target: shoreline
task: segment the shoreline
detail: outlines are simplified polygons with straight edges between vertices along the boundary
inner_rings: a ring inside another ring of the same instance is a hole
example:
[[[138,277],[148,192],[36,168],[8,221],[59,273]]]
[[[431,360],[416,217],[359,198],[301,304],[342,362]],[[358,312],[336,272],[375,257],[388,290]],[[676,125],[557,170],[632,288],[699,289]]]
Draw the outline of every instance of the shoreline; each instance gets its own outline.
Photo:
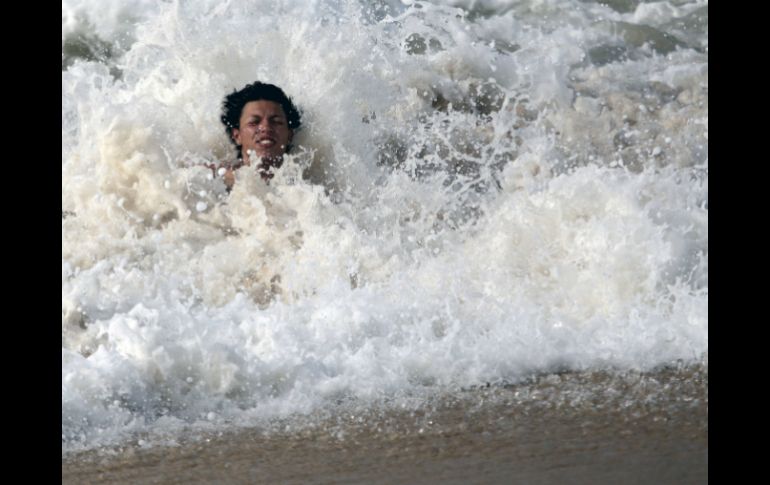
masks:
[[[701,483],[708,482],[708,367],[702,364],[678,370],[667,368],[648,373],[622,373],[603,372],[551,374],[517,385],[492,386],[429,397],[409,408],[346,406],[322,414],[275,420],[263,427],[245,428],[183,438],[177,446],[156,446],[145,448],[130,444],[117,450],[96,450],[62,455],[62,483],[451,483]]]

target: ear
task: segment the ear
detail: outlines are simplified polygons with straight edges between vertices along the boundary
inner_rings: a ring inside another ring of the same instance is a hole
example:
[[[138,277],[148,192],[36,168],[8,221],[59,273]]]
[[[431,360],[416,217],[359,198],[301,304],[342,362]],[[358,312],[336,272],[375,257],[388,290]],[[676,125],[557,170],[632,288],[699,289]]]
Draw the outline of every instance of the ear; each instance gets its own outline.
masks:
[[[240,130],[236,128],[232,128],[232,138],[236,145],[240,146],[242,145],[241,138]]]

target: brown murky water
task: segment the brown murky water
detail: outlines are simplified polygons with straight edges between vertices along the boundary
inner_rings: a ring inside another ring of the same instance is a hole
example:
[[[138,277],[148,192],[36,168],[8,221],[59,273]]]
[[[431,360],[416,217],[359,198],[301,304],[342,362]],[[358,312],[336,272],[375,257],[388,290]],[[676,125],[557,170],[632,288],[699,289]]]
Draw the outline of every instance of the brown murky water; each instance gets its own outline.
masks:
[[[92,451],[62,456],[63,483],[168,484],[218,483],[345,484],[433,483],[452,484],[556,483],[589,484],[703,484],[708,482],[708,367],[704,364],[682,369],[666,369],[646,374],[598,372],[551,375],[513,386],[493,386],[452,392],[376,406],[345,405],[314,415],[274,421],[263,427],[184,437],[174,446],[140,447],[132,444],[119,449]]]

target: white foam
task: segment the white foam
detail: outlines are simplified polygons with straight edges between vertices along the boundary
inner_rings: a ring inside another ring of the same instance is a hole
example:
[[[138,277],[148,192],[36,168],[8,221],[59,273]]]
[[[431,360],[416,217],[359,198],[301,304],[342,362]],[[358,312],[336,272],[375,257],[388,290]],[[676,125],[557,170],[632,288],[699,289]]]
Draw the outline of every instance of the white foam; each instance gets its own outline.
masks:
[[[196,2],[183,3],[67,3],[63,8],[63,38],[76,30],[71,19],[107,17],[98,35],[107,40],[130,30],[133,40],[106,65],[84,59],[62,72],[62,432],[65,451],[122,441],[139,432],[175,433],[186,426],[202,430],[315,410],[346,396],[367,400],[409,391],[515,380],[558,369],[648,368],[677,359],[699,359],[708,349],[708,60],[698,49],[683,48],[664,56],[628,42],[629,58],[593,64],[586,52],[619,40],[604,21],[654,21],[658,29],[702,4],[654,4],[623,15],[598,4],[569,1],[494,3],[493,12],[469,17],[456,7],[417,2],[408,6],[347,2]],[[256,79],[281,85],[303,110],[304,127],[294,140],[297,147],[267,187],[252,166],[238,169],[231,194],[206,165],[227,160],[233,152],[218,118],[223,95]]]

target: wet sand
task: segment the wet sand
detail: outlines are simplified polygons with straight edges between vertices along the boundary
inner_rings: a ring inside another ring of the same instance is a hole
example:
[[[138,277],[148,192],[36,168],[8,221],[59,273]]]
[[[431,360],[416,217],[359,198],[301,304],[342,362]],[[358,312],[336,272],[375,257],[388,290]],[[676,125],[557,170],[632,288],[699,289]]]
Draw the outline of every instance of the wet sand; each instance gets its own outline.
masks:
[[[583,484],[704,484],[708,482],[708,364],[676,370],[669,368],[646,374],[601,372],[542,376],[527,383],[474,388],[368,407],[347,404],[314,415],[274,421],[264,426],[181,438],[178,445],[144,448],[132,444],[115,450],[100,450],[62,455],[62,483],[158,484],[229,483],[335,484],[438,483],[447,484],[560,483]]]

